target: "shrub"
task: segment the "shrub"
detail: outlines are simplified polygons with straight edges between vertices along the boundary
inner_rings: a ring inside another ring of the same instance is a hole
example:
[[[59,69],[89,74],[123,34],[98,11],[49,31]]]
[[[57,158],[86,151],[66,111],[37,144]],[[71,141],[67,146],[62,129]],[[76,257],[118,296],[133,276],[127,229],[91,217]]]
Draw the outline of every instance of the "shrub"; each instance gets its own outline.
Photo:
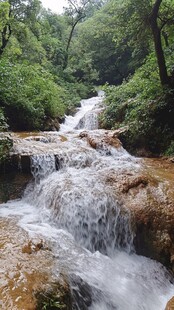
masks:
[[[165,152],[165,155],[168,156],[174,156],[174,141],[172,140],[170,144],[170,145]]]
[[[41,129],[44,121],[47,116],[52,117],[59,117],[63,116],[66,108],[65,106],[66,98],[66,91],[60,86],[55,83],[53,76],[38,65],[16,64],[11,63],[5,60],[0,60],[0,83],[1,87],[0,92],[0,101],[9,120],[10,126],[21,130]]]
[[[174,125],[173,121],[174,117],[174,104],[173,106],[174,95],[173,91],[169,89],[163,90],[159,82],[157,67],[153,55],[152,55],[147,58],[146,62],[126,83],[126,81],[119,87],[106,85],[104,88],[106,95],[106,109],[101,118],[102,125],[107,128],[119,128],[117,127],[128,125],[129,129],[127,132],[123,133],[121,137],[123,143],[131,152],[136,153],[136,149],[144,148],[154,153],[164,152],[169,147],[171,139],[174,137]]]
[[[8,137],[2,137],[4,136],[0,137],[0,166],[5,163],[8,159],[10,150],[13,144],[12,139],[11,139]]]
[[[0,133],[2,131],[6,131],[8,128],[7,121],[6,123],[6,118],[5,117],[2,109],[0,109]]]

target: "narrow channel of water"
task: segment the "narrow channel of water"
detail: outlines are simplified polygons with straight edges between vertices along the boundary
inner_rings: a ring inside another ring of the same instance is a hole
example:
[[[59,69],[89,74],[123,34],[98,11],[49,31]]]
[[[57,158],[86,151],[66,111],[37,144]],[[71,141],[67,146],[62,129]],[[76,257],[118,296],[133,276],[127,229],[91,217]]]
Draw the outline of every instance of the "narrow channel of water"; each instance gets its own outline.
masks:
[[[8,202],[0,206],[0,216],[18,219],[18,225],[29,233],[31,237],[39,236],[49,242],[54,252],[56,265],[54,273],[58,274],[63,271],[72,276],[72,279],[80,277],[89,288],[90,298],[81,295],[79,286],[72,283],[80,293],[76,295],[76,304],[74,309],[107,310],[164,310],[167,302],[174,293],[174,287],[166,270],[161,264],[149,259],[135,254],[133,244],[134,232],[129,210],[124,205],[112,180],[115,176],[137,172],[141,169],[141,162],[127,153],[121,146],[116,149],[102,140],[95,149],[90,146],[86,139],[79,138],[79,132],[83,130],[89,131],[92,137],[100,136],[101,131],[97,129],[97,115],[101,108],[102,96],[82,101],[82,106],[74,117],[68,116],[59,133],[50,133],[51,140],[45,142],[45,152],[43,145],[42,153],[35,152],[31,157],[31,169],[35,182],[29,184],[22,199]],[[56,157],[51,150],[55,150],[56,138],[64,135],[63,143],[57,142],[58,148]]]

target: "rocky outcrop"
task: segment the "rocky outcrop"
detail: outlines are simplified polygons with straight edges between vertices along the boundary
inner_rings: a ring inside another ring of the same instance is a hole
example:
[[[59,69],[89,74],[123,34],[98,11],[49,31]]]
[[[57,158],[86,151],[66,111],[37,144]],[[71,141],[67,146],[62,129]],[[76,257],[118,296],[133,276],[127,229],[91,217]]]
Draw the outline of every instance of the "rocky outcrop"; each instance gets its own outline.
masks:
[[[11,171],[13,172],[5,173],[1,173],[0,178],[0,203],[6,202],[6,201],[15,199],[20,198],[21,198],[28,183],[31,179],[32,177],[30,173],[23,173],[19,171]]]
[[[125,206],[130,211],[132,222],[132,227],[134,227],[134,244],[136,253],[142,255],[152,258],[160,262],[174,271],[174,203],[174,182],[173,178],[174,168],[174,164],[158,159],[145,159],[141,171],[130,171],[125,169],[120,173],[117,174],[116,171],[110,172],[109,171],[105,181],[115,188],[116,195],[121,205]]]
[[[174,172],[174,166],[171,164],[166,164],[159,160],[153,160],[153,164],[150,168],[150,161],[146,160],[145,163],[148,166],[144,166],[144,175],[139,176],[129,175],[121,180],[119,186],[121,186],[123,194],[122,198],[126,206],[130,209],[135,225],[135,237],[134,241],[135,247],[137,253],[154,259],[162,263],[174,271],[174,233],[173,229],[174,225],[174,203],[173,199],[174,195],[173,189],[174,184],[173,177],[170,178]],[[159,168],[159,163],[160,165],[160,171]]]
[[[22,229],[21,229],[13,219],[8,219],[0,218],[0,242],[1,254],[0,258],[1,272],[0,299],[0,305],[1,309],[6,309],[11,310],[16,309],[20,310],[24,309],[28,310],[32,310],[36,309],[36,299],[34,296],[34,292],[43,290],[46,286],[49,287],[52,282],[52,272],[53,254],[46,247],[41,250],[33,252],[30,254],[22,250],[30,241],[28,234]],[[40,243],[40,240],[34,240],[35,244]]]
[[[81,277],[74,274],[73,273],[70,277],[71,294],[72,298],[72,307],[71,309],[75,310],[84,309],[82,310],[87,310],[91,307],[93,302],[94,303],[98,301],[98,300],[102,300],[103,294],[100,290],[84,281]],[[109,299],[109,296],[105,296],[106,308],[108,310],[116,310],[115,306],[113,305]],[[107,303],[107,299],[108,297],[108,301]]]
[[[121,164],[121,170],[116,168],[106,171],[102,177],[106,183],[113,187],[121,205],[125,206],[130,211],[135,234],[134,242],[136,253],[147,256],[157,260],[174,270],[174,233],[173,229],[174,225],[174,182],[173,178],[174,172],[174,162],[161,159],[151,159],[144,160],[144,164],[136,170],[132,170],[125,165],[130,158],[124,153],[120,153],[127,157]],[[65,159],[69,165],[77,165],[79,158],[79,154],[85,150],[85,154],[91,154],[84,158],[83,167],[90,166],[92,161],[94,154],[90,147],[110,157],[112,151],[125,152],[122,148],[120,141],[117,139],[118,131],[96,130],[90,132],[84,131],[80,133],[80,143],[79,138],[75,133],[73,137],[65,136],[59,134],[39,133],[34,135],[30,134],[22,136],[15,135],[13,139],[13,148],[11,154],[11,162],[13,162],[13,166],[24,171],[30,172],[30,157],[33,155],[49,154],[54,157],[55,155],[56,169],[61,168],[60,161]],[[72,140],[74,144],[68,149],[69,145]],[[83,140],[85,143],[80,144]]]
[[[71,290],[69,285],[66,280],[62,275],[58,282],[55,282],[49,283],[49,285],[42,290],[44,291],[41,290],[35,293],[36,305],[34,310],[47,309],[63,309],[70,310],[75,309],[73,306],[73,302],[71,294]]]
[[[79,134],[80,138],[86,138],[90,146],[95,149],[105,149],[109,146],[111,146],[115,148],[118,148],[122,146],[120,141],[115,134],[115,131],[108,131],[99,130],[91,132],[84,131]]]
[[[43,130],[46,131],[58,131],[60,127],[59,120],[57,118],[51,119],[53,118],[48,117],[45,121],[43,125]]]

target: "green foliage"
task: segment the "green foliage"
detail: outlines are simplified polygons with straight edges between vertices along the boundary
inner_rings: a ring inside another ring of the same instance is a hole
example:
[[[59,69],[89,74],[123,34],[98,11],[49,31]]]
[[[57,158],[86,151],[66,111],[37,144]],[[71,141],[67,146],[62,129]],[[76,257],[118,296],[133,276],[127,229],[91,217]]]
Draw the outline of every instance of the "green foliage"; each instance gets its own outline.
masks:
[[[70,295],[69,287],[63,286],[59,283],[54,283],[50,289],[45,291],[38,292],[35,294],[36,300],[36,310],[49,310],[66,309],[68,310],[72,308],[71,305],[71,293]]]
[[[7,120],[11,129],[26,130],[43,129],[47,119],[54,118],[62,118],[65,113],[73,113],[78,105],[81,98],[86,98],[90,95],[95,95],[94,84],[102,84],[108,82],[105,87],[107,108],[101,117],[101,125],[106,128],[117,128],[128,124],[129,129],[123,137],[129,147],[134,148],[145,145],[151,150],[164,150],[170,147],[170,142],[173,138],[173,100],[174,96],[172,90],[163,90],[160,85],[158,65],[154,51],[153,39],[150,18],[155,1],[147,0],[110,0],[68,1],[69,7],[62,16],[42,9],[39,0],[1,0],[0,6],[0,131],[7,129]],[[156,22],[159,27],[168,75],[171,75],[171,86],[174,81],[173,65],[174,61],[174,45],[173,0],[166,0],[161,2]],[[107,84],[120,85],[116,87]]]
[[[8,2],[1,2],[0,5],[0,32],[1,32],[6,24],[9,20],[9,9],[10,7]]]
[[[72,69],[76,78],[87,81],[91,80],[95,83],[100,84],[107,82],[114,84],[118,84],[131,73],[139,66],[139,60],[133,62],[132,50],[128,45],[121,43],[118,47],[115,41],[115,39],[118,27],[118,22],[117,9],[118,3],[110,1],[98,11],[90,18],[78,25],[71,47],[69,54],[69,65]]]
[[[65,309],[66,306],[64,305],[60,302],[53,299],[48,299],[48,300],[43,302],[42,309],[43,310],[49,310],[53,309],[51,310],[58,309]]]
[[[54,82],[52,75],[47,72],[41,67],[39,65],[35,66],[22,64],[15,64],[1,59],[0,64],[0,83],[1,87],[0,92],[0,98],[1,104],[4,108],[5,113],[9,119],[11,126],[20,129],[41,129],[43,125],[44,120],[47,116],[55,118],[63,116],[66,108],[64,102],[66,97],[65,90]]]
[[[2,131],[6,131],[8,128],[7,122],[2,109],[0,109],[0,133]]]
[[[158,74],[157,66],[155,58],[152,53],[147,59],[145,64],[140,68],[136,72],[128,81],[124,81],[119,87],[105,85],[104,89],[106,94],[106,100],[107,108],[104,114],[104,119],[106,123],[108,122],[107,127],[113,127],[117,126],[117,123],[123,122],[127,123],[129,121],[133,120],[135,116],[141,108],[142,102],[146,102],[146,100],[154,100],[160,94],[161,90]],[[119,116],[124,112],[124,117]]]
[[[103,127],[112,128],[118,128],[124,126],[128,126],[128,130],[122,134],[122,140],[124,144],[131,152],[135,153],[137,149],[146,148],[147,150],[155,153],[164,152],[169,145],[171,140],[174,135],[174,123],[173,125],[174,111],[173,101],[174,95],[170,89],[163,90],[160,84],[155,56],[152,53],[147,59],[145,64],[141,68],[137,70],[133,77],[126,81],[119,87],[105,85],[104,89],[106,94],[106,103],[107,107],[106,110],[101,117],[101,123]]]
[[[173,142],[172,140],[170,145],[165,152],[165,155],[168,156],[174,156],[174,140]]]
[[[13,144],[11,139],[8,137],[3,136],[1,137],[0,138],[0,166],[8,160],[9,153],[11,148]]]

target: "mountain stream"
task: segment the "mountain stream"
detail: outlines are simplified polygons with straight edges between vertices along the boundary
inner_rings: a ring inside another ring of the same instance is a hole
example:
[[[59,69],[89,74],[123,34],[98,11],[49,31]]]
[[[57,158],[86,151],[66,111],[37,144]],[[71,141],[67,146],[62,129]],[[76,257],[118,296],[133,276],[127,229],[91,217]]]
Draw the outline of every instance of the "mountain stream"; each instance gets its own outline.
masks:
[[[130,212],[126,207],[118,194],[117,187],[113,181],[115,176],[121,179],[123,174],[138,173],[142,169],[140,160],[128,154],[119,143],[117,147],[105,143],[110,133],[103,130],[98,130],[98,122],[97,117],[102,108],[103,95],[86,100],[83,100],[81,106],[75,116],[68,116],[58,132],[31,134],[25,136],[15,135],[14,153],[30,156],[30,166],[34,181],[30,182],[26,188],[22,198],[9,201],[0,205],[0,224],[2,240],[0,242],[1,253],[0,260],[0,308],[7,310],[14,309],[35,309],[27,305],[31,303],[29,297],[36,282],[44,281],[43,269],[54,274],[54,279],[62,273],[68,274],[73,279],[80,279],[87,285],[89,298],[82,295],[75,280],[71,284],[76,294],[74,309],[107,310],[164,310],[167,302],[174,293],[174,287],[166,269],[158,262],[135,254],[133,241],[135,232]],[[49,246],[53,254],[51,259],[47,253],[43,256],[39,253],[34,254],[35,258],[31,255],[27,263],[22,255],[30,255],[25,253],[19,254],[19,244],[26,233],[28,240],[44,240]],[[27,281],[31,281],[30,288],[24,288]],[[30,269],[34,269],[35,277],[31,278]],[[90,143],[86,140],[86,135],[90,136]],[[25,276],[27,268],[30,278]],[[15,266],[15,273],[11,266]],[[25,271],[21,271],[25,264]],[[101,138],[104,134],[106,139]]]

